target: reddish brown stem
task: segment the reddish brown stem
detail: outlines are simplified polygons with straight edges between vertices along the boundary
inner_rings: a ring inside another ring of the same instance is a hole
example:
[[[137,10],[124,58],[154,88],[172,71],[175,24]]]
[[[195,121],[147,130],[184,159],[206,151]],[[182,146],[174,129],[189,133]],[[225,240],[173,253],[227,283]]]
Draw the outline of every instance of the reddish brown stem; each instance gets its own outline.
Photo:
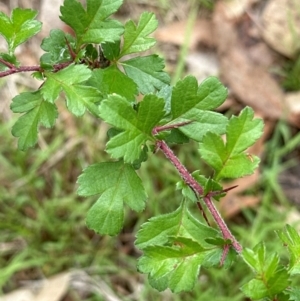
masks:
[[[230,245],[226,244],[224,247],[222,255],[220,262],[220,266],[222,267],[225,261],[225,260],[230,248]]]
[[[203,199],[214,219],[222,233],[225,240],[228,239],[232,242],[232,244],[236,251],[240,253],[242,251],[242,247],[238,242],[230,231],[214,204],[211,199],[212,198],[207,196],[203,198]]]
[[[10,63],[10,67],[7,63],[7,62],[0,59],[0,62],[5,65],[11,69],[0,72],[0,78],[3,77],[17,73],[24,72],[33,72],[37,71],[42,72],[45,70],[42,67],[38,66],[25,66],[17,67],[11,64]],[[64,68],[73,63],[73,61],[71,61],[69,62],[61,63],[53,65],[53,68],[55,72],[56,72]],[[6,65],[5,63],[3,62],[6,62]]]
[[[11,68],[8,70],[1,72],[0,73],[0,78],[3,77],[17,73],[23,72],[27,72],[42,71],[42,68],[39,66],[24,66],[20,67],[17,67]]]
[[[70,54],[73,60],[75,60],[76,56],[76,54],[71,47],[70,43],[69,42],[65,36],[65,40]]]
[[[0,62],[6,66],[11,69],[14,69],[16,67],[14,65],[9,62],[6,61],[1,58],[0,57]]]
[[[207,207],[219,228],[222,233],[224,239],[227,240],[227,239],[231,241],[233,246],[238,253],[242,252],[242,247],[235,238],[228,228],[217,209],[212,201],[210,196],[203,196],[203,189],[199,183],[195,180],[182,163],[178,159],[173,152],[165,142],[160,140],[156,142],[156,148],[161,149],[164,154],[171,162],[175,167],[186,184],[198,195],[202,197]]]

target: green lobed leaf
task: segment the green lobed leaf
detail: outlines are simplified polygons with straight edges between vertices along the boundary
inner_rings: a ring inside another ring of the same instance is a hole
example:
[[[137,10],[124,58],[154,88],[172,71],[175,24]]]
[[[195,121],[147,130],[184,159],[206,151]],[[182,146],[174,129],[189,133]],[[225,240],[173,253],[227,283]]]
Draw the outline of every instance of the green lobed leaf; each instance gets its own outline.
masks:
[[[274,273],[268,282],[268,289],[270,293],[271,296],[275,296],[280,293],[284,291],[285,289],[289,287],[290,283],[288,271],[283,267],[279,267]]]
[[[158,26],[158,22],[154,14],[155,13],[144,12],[140,17],[139,21],[137,26],[131,19],[125,25],[124,38],[124,42],[120,56],[121,57],[128,54],[139,52],[147,50],[153,46],[156,42],[154,38],[149,38],[148,35],[152,33]]]
[[[217,78],[211,77],[203,81],[199,86],[196,78],[192,76],[187,76],[182,80],[177,82],[175,86],[173,87],[170,105],[171,120],[168,121],[166,125],[170,125],[192,121],[192,122],[179,128],[182,133],[188,137],[197,141],[201,141],[204,135],[209,131],[220,134],[224,133],[228,122],[227,118],[223,115],[219,113],[208,111],[217,107],[224,102],[227,96],[227,91]]]
[[[168,275],[165,275],[165,276],[158,278],[159,277],[154,277],[148,276],[148,280],[150,285],[154,288],[161,292],[167,289],[168,287],[168,282],[169,278]]]
[[[239,116],[233,116],[228,124],[226,132],[227,132],[226,138],[227,142],[226,144],[227,148],[230,152],[235,154],[244,151],[252,145],[261,137],[263,129],[263,121],[260,119],[254,119],[254,112],[251,108],[247,107],[242,110]]]
[[[219,247],[213,249],[212,247],[211,251],[206,253],[205,259],[202,264],[203,267],[207,268],[216,267],[220,267],[220,261],[222,257],[225,244],[226,245],[232,243],[229,241],[225,241],[224,239],[218,238],[218,239],[221,243],[217,244],[216,245],[217,240],[213,239],[207,239],[207,242],[214,244]],[[223,264],[222,268],[228,269],[236,259],[236,251],[231,247],[228,252],[226,256],[225,262]]]
[[[85,10],[80,2],[73,0],[65,0],[64,5],[60,7],[61,14],[60,18],[75,31],[77,39],[77,49],[79,50],[80,46],[86,43],[94,43],[111,42],[119,40],[124,31],[123,25],[119,21],[106,19],[111,15],[118,10],[122,3],[122,0],[87,0],[87,9]]]
[[[192,239],[200,244],[204,247],[212,246],[205,241],[209,237],[215,237],[219,234],[216,230],[201,223],[196,219],[192,215],[188,210],[186,202],[182,202],[179,208],[174,212],[154,217],[153,217],[147,222],[143,224],[137,234],[137,238],[134,244],[140,249],[144,249],[149,246],[154,245],[162,245],[166,244],[171,236],[179,236],[188,238]]]
[[[142,149],[142,151],[140,155],[139,159],[135,160],[132,164],[132,165],[136,170],[140,168],[142,163],[147,161],[148,157],[148,150],[149,150],[147,146],[148,145],[144,145]]]
[[[224,103],[228,95],[227,89],[220,81],[217,77],[215,77],[211,76],[202,81],[198,87],[197,93],[197,97],[198,96],[202,99],[200,104],[198,106],[199,109],[206,110],[213,110],[217,108]]]
[[[149,274],[149,278],[159,278],[167,276],[168,280],[167,285],[173,293],[178,293],[182,291],[189,291],[193,289],[200,270],[200,267],[204,260],[206,253],[204,250],[200,251],[201,248],[199,244],[199,250],[196,254],[195,250],[189,248],[182,244],[180,247],[154,246],[150,246],[145,249],[143,257],[140,258],[138,264],[138,268],[140,272]],[[154,287],[158,289],[161,287]]]
[[[276,295],[277,300],[284,301],[290,301],[294,299],[290,299],[289,295],[286,293],[287,289],[282,292]],[[300,301],[299,299],[298,301]]]
[[[242,255],[243,260],[252,268],[256,275],[254,279],[251,280],[247,283],[241,288],[245,295],[254,300],[261,299],[267,297],[272,298],[281,292],[288,287],[289,283],[289,278],[288,271],[279,264],[279,256],[275,253],[267,254],[265,246],[263,243],[259,243],[253,250],[249,249],[243,250]]]
[[[219,265],[223,250],[222,247],[213,246],[207,242],[207,238],[214,240],[219,237],[216,230],[201,223],[191,215],[187,208],[185,200],[176,211],[171,213],[151,218],[147,223],[143,224],[137,235],[136,246],[144,252],[143,256],[139,259],[138,268],[140,272],[149,274],[149,283],[158,290],[162,291],[169,287],[174,292],[189,291],[193,288],[199,273],[201,265],[209,267]]]
[[[277,231],[277,234],[285,245],[288,247],[290,255],[290,259],[289,272],[291,275],[300,274],[300,236],[294,228],[287,224],[285,230],[281,231]]]
[[[157,55],[149,55],[151,56],[139,57],[133,58],[122,62],[121,64],[123,67],[127,76],[131,78],[138,86],[140,93],[145,94],[152,93],[163,88],[166,84],[167,86],[170,82],[170,78],[168,74],[163,71],[164,65],[164,60]]]
[[[286,294],[290,295],[288,300],[295,301],[300,301],[300,288],[298,287],[292,287],[287,290],[286,289]]]
[[[85,169],[78,179],[79,188],[78,189],[78,194],[82,196],[89,196],[101,194],[99,198],[89,211],[87,215],[87,226],[98,233],[103,234],[116,235],[122,228],[124,216],[124,202],[132,209],[136,211],[142,211],[144,208],[147,195],[140,179],[131,165],[118,161],[120,162],[108,162],[95,164],[90,166]]]
[[[76,116],[80,116],[84,114],[87,109],[97,117],[99,113],[97,103],[100,99],[100,93],[96,88],[89,86],[83,84],[90,78],[93,72],[86,66],[82,65],[75,65],[73,64],[55,73],[49,72],[44,72],[47,79],[41,89],[41,92],[44,98],[49,102],[53,103],[58,97],[61,91],[63,91],[66,97],[66,101],[68,109]]]
[[[277,254],[273,252],[272,256],[269,255],[267,256],[265,245],[263,243],[259,243],[253,250],[246,248],[243,250],[242,257],[245,262],[257,273],[263,274],[262,273],[266,274],[267,277],[273,273],[277,268],[279,263],[279,258]]]
[[[10,108],[15,113],[24,113],[29,111],[35,108],[39,105],[42,100],[41,93],[38,91],[34,92],[24,92],[20,94],[13,98]]]
[[[243,152],[249,147],[254,144],[257,139],[261,136],[263,128],[263,122],[259,119],[253,119],[254,113],[252,109],[248,107],[244,108],[238,117],[235,116],[230,119],[226,129],[226,143],[224,143],[221,137],[215,133],[209,132],[204,136],[199,149],[201,156],[215,171],[215,179],[219,180],[223,178],[239,178],[253,173],[259,162],[259,158],[255,156],[249,156]]]
[[[14,125],[12,129],[12,133],[15,137],[19,137],[18,148],[22,150],[26,150],[31,147],[37,142],[38,136],[38,130],[39,124],[49,128],[53,126],[57,117],[57,109],[55,105],[43,100],[43,99],[39,91],[33,93],[29,92],[22,93],[14,98],[11,107],[12,111],[16,113],[26,113],[20,117]]]
[[[193,112],[191,111],[182,118],[177,119],[178,123],[185,122],[191,120],[192,122],[186,125],[178,128],[180,131],[188,137],[198,142],[202,141],[203,137],[208,131],[220,134],[224,134],[228,121],[227,117],[220,113],[208,111],[197,112],[195,111]]]
[[[182,144],[187,143],[189,142],[189,138],[183,134],[180,130],[175,128],[170,131],[163,140],[164,140],[169,144]],[[164,133],[166,132],[161,132]]]
[[[100,90],[104,97],[106,97],[110,94],[114,93],[124,97],[129,101],[135,101],[135,97],[138,93],[137,86],[134,81],[125,75],[118,69],[116,65],[113,65],[109,67],[104,69],[98,69],[94,71],[90,82],[93,86]]]
[[[216,77],[210,77],[206,79],[198,86],[198,80],[193,76],[187,76],[182,80],[178,81],[174,87],[172,92],[171,105],[172,118],[176,119],[187,114],[191,110],[195,109],[202,110],[211,110],[216,108],[222,104],[226,100],[227,94],[227,90]]]
[[[258,279],[253,279],[241,287],[241,289],[245,295],[253,300],[259,300],[269,296],[268,290],[267,290],[265,285],[262,280]]]
[[[152,130],[160,120],[164,114],[163,107],[164,109],[164,101],[156,96],[154,95],[146,95],[143,100],[139,104],[138,111],[135,111],[131,103],[123,97],[116,95],[110,95],[108,98],[102,101],[99,109],[101,118],[114,127],[124,131],[110,139],[106,146],[107,152],[114,158],[124,158],[125,163],[133,163],[140,158],[143,147],[149,139],[153,141]]]
[[[10,18],[2,12],[0,12],[0,34],[4,37],[8,44],[8,50],[10,55],[12,55],[17,46],[25,42],[40,31],[42,27],[42,23],[34,19],[38,12],[33,10],[29,9],[14,8],[12,12]]]
[[[260,279],[253,279],[241,287],[241,289],[245,295],[253,300],[258,300],[269,297],[272,301],[276,295],[284,291],[289,285],[289,276],[287,270],[282,268],[276,270],[272,277],[266,281],[264,278]]]
[[[67,43],[68,43],[72,49],[75,45],[75,39],[70,35],[66,33],[61,30],[56,29],[50,31],[49,37],[44,38],[42,42],[41,47],[47,53],[43,54],[40,60],[43,65],[47,64],[52,65],[63,62],[71,61],[72,59]]]
[[[165,101],[165,108],[166,116],[169,116],[171,111],[171,103],[172,91],[173,87],[169,85],[166,85],[156,93],[157,96],[164,99]]]

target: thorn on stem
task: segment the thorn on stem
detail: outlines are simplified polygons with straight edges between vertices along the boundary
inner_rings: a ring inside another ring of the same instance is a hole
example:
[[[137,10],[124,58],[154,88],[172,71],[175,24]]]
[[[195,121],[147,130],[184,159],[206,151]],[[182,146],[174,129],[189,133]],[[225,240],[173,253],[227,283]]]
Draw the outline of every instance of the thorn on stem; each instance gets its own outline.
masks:
[[[213,196],[219,195],[223,193],[226,193],[231,190],[239,186],[237,185],[233,185],[235,186],[232,186],[228,188],[218,191],[212,191],[206,194],[208,195],[205,196],[211,197],[215,197]]]
[[[226,257],[229,251],[230,247],[230,246],[231,245],[227,244],[225,245],[224,246],[224,247],[222,255],[220,261],[220,267],[222,267],[226,259]]]

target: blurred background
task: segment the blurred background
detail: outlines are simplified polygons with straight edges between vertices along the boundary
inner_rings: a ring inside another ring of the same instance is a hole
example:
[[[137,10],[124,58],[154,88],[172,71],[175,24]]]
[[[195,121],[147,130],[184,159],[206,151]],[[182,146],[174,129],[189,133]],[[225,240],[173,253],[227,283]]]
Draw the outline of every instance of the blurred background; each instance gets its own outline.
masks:
[[[36,90],[40,84],[28,74],[17,74],[0,79],[0,301],[50,301],[187,300],[245,300],[238,288],[248,280],[245,271],[249,271],[241,261],[226,270],[218,269],[202,270],[193,292],[176,295],[168,291],[159,293],[149,286],[146,276],[136,272],[136,260],[140,254],[134,246],[135,235],[141,224],[152,216],[175,210],[182,199],[180,193],[174,189],[179,177],[174,169],[160,154],[150,157],[139,171],[149,196],[146,210],[140,214],[127,210],[124,229],[117,237],[99,236],[85,227],[85,214],[96,198],[81,198],[76,195],[76,180],[83,168],[92,163],[105,161],[108,157],[104,150],[107,127],[87,114],[81,118],[75,118],[65,109],[63,101],[57,102],[60,114],[54,129],[41,129],[38,145],[26,152],[17,150],[17,139],[11,135],[11,129],[17,117],[9,109],[12,98],[20,92]],[[209,75],[218,76],[229,90],[229,97],[219,110],[227,115],[238,114],[243,107],[250,106],[255,110],[256,116],[264,119],[265,125],[264,135],[248,152],[261,157],[260,169],[253,175],[224,185],[240,185],[224,197],[218,205],[230,228],[244,247],[252,247],[262,240],[266,241],[268,250],[277,251],[286,259],[286,253],[273,230],[281,229],[288,223],[299,227],[300,217],[300,147],[300,4],[298,0],[169,0],[126,0],[115,17],[124,22],[130,18],[137,21],[143,11],[155,12],[160,26],[154,35],[158,44],[151,50],[165,58],[167,71],[171,74],[173,83],[187,74],[195,75],[200,82]],[[9,14],[16,7],[31,8],[39,11],[38,19],[44,23],[42,33],[17,49],[18,59],[25,65],[36,65],[41,54],[40,43],[53,27],[69,31],[58,18],[61,0],[1,0],[0,11]],[[196,142],[174,148],[175,152],[190,171],[206,167],[199,161]],[[5,52],[5,42],[0,36],[0,52]],[[191,207],[195,215],[201,218],[199,213]]]

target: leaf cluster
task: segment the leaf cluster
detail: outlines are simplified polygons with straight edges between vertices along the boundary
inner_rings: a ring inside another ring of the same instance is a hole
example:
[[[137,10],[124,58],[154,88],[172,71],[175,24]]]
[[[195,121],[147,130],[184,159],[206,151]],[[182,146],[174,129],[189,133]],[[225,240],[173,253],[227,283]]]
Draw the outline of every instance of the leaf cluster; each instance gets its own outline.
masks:
[[[67,108],[74,115],[81,118],[87,111],[110,126],[107,136],[106,150],[113,161],[93,164],[85,168],[78,180],[78,194],[87,197],[96,196],[97,200],[87,213],[87,226],[100,234],[117,235],[123,227],[125,205],[139,213],[145,208],[147,193],[136,170],[164,143],[168,145],[187,143],[192,140],[199,144],[199,156],[212,170],[207,174],[197,170],[190,176],[203,192],[200,196],[184,175],[188,173],[170,150],[166,156],[181,174],[182,180],[177,185],[184,199],[174,212],[154,217],[141,226],[137,234],[136,245],[143,253],[138,263],[139,272],[148,274],[151,285],[160,291],[170,288],[174,293],[193,289],[201,268],[210,268],[222,265],[228,268],[236,256],[231,240],[224,237],[224,231],[217,230],[201,222],[192,215],[188,207],[206,198],[219,200],[224,194],[221,179],[237,178],[252,174],[259,163],[259,158],[247,153],[247,149],[256,142],[262,134],[263,122],[255,118],[253,110],[247,106],[239,115],[229,118],[215,111],[227,98],[227,90],[216,77],[210,77],[198,84],[196,77],[188,76],[171,86],[170,77],[164,70],[164,61],[156,54],[141,56],[140,52],[150,49],[156,42],[151,36],[159,23],[153,13],[144,12],[137,23],[130,20],[124,24],[110,17],[120,8],[123,0],[86,0],[86,8],[78,0],[65,0],[60,9],[60,19],[73,29],[74,37],[56,28],[42,42],[41,47],[45,52],[40,59],[40,65],[33,74],[42,83],[37,91],[21,93],[13,99],[11,106],[13,112],[23,114],[12,127],[12,134],[18,138],[18,149],[26,150],[37,143],[39,126],[53,127],[58,116],[57,102],[64,100]],[[277,232],[280,239],[287,245],[291,255],[289,268],[281,266],[278,255],[267,256],[264,245],[260,244],[252,250],[246,249],[242,254],[242,258],[256,274],[256,278],[241,287],[245,295],[253,299],[272,298],[285,293],[296,300],[299,290],[289,290],[289,276],[299,273],[299,237],[293,228],[287,227],[286,232]],[[0,53],[0,71],[10,72],[23,71],[15,55],[16,48],[41,30],[41,23],[35,20],[36,11],[16,8],[9,17],[0,12],[0,33],[8,43],[7,53]]]
[[[215,170],[214,179],[216,180],[220,180],[224,178],[237,178],[252,174],[254,169],[257,168],[259,161],[258,157],[250,155],[244,152],[262,135],[263,125],[262,120],[258,119],[253,119],[254,113],[252,109],[247,107],[243,109],[238,117],[234,116],[231,117],[226,128],[226,140],[225,144],[221,137],[212,132],[207,133],[200,145],[200,150],[201,157]]]
[[[155,40],[148,36],[156,29],[158,22],[153,13],[143,13],[137,25],[131,20],[124,25],[109,17],[118,10],[123,1],[93,0],[88,0],[86,8],[79,2],[75,0],[66,0],[60,10],[61,14],[60,18],[73,29],[75,36],[71,36],[58,29],[53,29],[49,36],[42,41],[41,48],[46,52],[40,59],[40,67],[33,76],[43,81],[40,89],[35,92],[25,92],[14,98],[11,108],[13,112],[25,114],[17,122],[12,131],[15,136],[19,138],[19,149],[26,150],[37,142],[38,129],[40,125],[48,127],[53,126],[57,115],[53,113],[56,109],[56,102],[63,94],[66,101],[67,108],[76,116],[82,116],[87,110],[99,118],[99,111],[98,107],[101,100],[114,93],[127,99],[128,102],[134,102],[136,97],[140,93],[144,94],[152,93],[170,83],[170,77],[163,71],[164,65],[163,60],[156,55],[127,57],[132,54],[147,50],[155,44]],[[0,66],[2,70],[15,69],[20,65],[14,54],[15,48],[26,41],[41,30],[41,23],[35,20],[37,11],[17,9],[13,10],[10,18],[3,13],[0,14],[1,35],[5,38],[8,44],[8,53],[0,53]],[[49,107],[50,116],[45,116],[44,107]],[[20,103],[26,104],[21,108]]]
[[[258,244],[253,250],[249,249],[245,249],[242,254],[242,258],[255,274],[255,278],[244,284],[241,288],[245,295],[253,300],[299,300],[300,287],[290,287],[291,283],[291,277],[300,274],[299,264],[300,252],[300,237],[296,230],[288,224],[285,230],[277,231],[277,234],[281,240],[288,249],[290,256],[289,264],[287,267],[281,263],[278,255],[274,252],[267,252],[264,243]]]
[[[35,35],[41,30],[42,26],[41,22],[34,20],[38,13],[35,11],[30,9],[26,9],[16,8],[12,12],[10,17],[0,11],[0,27],[1,29],[0,34],[3,36],[7,43],[8,53],[5,55],[1,53],[0,57],[3,57],[11,62],[17,62],[14,54],[15,49],[21,44],[25,42],[29,39]]]
[[[166,214],[151,218],[147,223],[143,224],[137,235],[136,246],[143,251],[143,256],[139,259],[138,268],[140,272],[149,274],[149,281],[153,287],[160,291],[170,288],[174,292],[188,291],[193,289],[201,267],[209,267],[218,266],[222,257],[223,247],[226,243],[219,234],[218,231],[198,221],[190,212],[187,207],[187,201],[183,201],[177,210],[171,213]],[[226,260],[225,266],[229,266],[235,255],[232,249]]]

